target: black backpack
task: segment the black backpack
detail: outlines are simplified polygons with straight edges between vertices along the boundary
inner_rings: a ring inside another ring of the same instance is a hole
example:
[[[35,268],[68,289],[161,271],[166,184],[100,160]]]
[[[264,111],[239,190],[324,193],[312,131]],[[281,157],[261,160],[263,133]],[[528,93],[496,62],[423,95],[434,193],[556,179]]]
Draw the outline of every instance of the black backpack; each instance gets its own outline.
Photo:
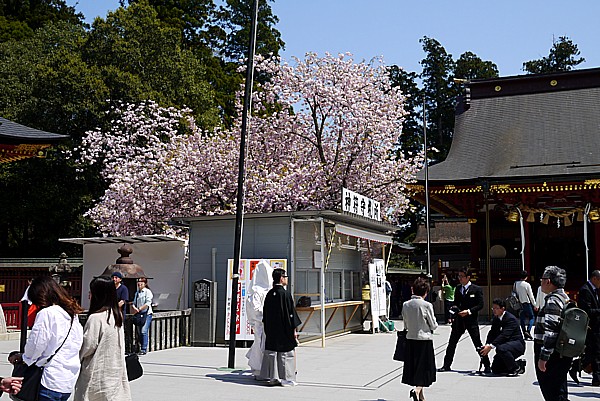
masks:
[[[296,307],[310,307],[311,305],[311,298],[307,296],[302,296],[298,299]]]

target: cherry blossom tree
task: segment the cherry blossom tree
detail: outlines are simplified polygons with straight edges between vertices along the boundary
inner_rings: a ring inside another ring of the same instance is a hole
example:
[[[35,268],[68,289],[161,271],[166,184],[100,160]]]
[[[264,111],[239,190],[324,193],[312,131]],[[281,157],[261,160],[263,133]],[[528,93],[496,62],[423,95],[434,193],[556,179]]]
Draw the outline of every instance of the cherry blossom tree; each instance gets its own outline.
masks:
[[[277,58],[256,60],[257,71],[272,77],[266,83],[257,87],[253,96],[247,143],[245,212],[293,211],[314,208],[323,210],[340,208],[342,186],[380,201],[385,219],[395,222],[408,206],[406,185],[414,180],[414,175],[422,163],[421,155],[400,156],[394,151],[401,135],[404,97],[398,88],[391,88],[385,67],[380,60],[356,63],[350,54],[318,56],[309,52],[304,60],[294,59],[293,64],[281,63]],[[138,105],[123,105],[111,111],[115,115],[110,131],[98,129],[88,133],[79,151],[79,161],[86,164],[101,164],[102,173],[109,186],[105,194],[88,214],[98,224],[101,231],[114,235],[134,235],[163,232],[169,228],[165,224],[171,217],[235,213],[239,140],[239,123],[230,131],[203,132],[195,126],[191,111],[162,108],[151,102]]]

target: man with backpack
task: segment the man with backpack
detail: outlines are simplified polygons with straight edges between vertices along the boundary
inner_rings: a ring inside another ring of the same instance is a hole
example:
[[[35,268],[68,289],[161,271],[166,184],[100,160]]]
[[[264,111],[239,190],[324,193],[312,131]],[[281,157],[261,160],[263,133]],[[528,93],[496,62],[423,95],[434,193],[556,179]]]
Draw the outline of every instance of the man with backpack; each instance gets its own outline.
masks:
[[[565,305],[569,302],[569,298],[564,289],[566,281],[566,271],[556,266],[547,266],[543,274],[541,280],[542,291],[549,295],[545,297],[546,302],[543,309],[539,312],[536,320],[534,336],[534,355],[537,379],[545,401],[568,401],[567,376],[573,358],[560,355],[556,349],[561,326],[561,314]]]

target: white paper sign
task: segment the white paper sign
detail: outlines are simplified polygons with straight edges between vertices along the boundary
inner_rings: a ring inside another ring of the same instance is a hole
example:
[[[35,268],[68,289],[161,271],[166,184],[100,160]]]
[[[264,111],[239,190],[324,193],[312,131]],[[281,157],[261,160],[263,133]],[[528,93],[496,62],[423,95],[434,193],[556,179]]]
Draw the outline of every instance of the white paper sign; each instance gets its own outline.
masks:
[[[381,221],[380,204],[379,202],[352,191],[346,188],[342,188],[342,210],[345,212],[357,215],[371,219]]]
[[[369,280],[371,304],[371,314],[373,322],[373,329],[379,326],[379,317],[386,315],[387,309],[386,300],[385,283],[386,279],[385,274],[385,262],[381,259],[374,259],[372,263],[369,264]]]

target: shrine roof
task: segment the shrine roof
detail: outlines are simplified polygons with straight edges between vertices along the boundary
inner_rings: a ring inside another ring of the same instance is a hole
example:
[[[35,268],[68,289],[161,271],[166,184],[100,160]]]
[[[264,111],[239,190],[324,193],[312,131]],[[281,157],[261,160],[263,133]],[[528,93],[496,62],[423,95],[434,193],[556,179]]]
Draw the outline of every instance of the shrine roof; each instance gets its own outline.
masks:
[[[52,133],[28,127],[11,121],[4,118],[0,117],[0,143],[8,143],[12,144],[17,143],[52,143],[69,138],[69,135],[64,135]]]
[[[549,74],[531,75],[472,81],[466,85],[470,93],[470,101],[460,103],[457,108],[454,136],[450,151],[445,161],[429,167],[429,180],[441,182],[474,181],[487,180],[500,182],[514,180],[556,179],[556,177],[591,176],[600,174],[600,68]],[[423,181],[424,175],[422,170],[417,177]]]

